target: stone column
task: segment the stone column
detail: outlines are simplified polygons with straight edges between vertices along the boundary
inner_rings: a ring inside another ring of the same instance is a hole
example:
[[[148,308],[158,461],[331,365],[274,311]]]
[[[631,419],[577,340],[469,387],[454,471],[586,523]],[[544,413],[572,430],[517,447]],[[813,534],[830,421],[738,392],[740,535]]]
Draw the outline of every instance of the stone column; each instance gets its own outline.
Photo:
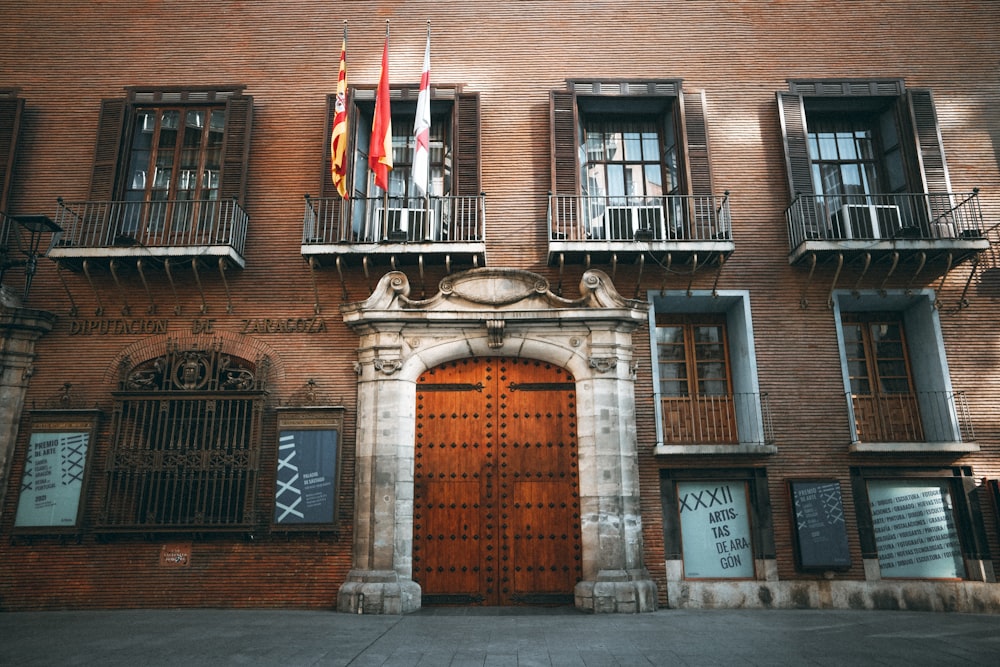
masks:
[[[396,614],[411,612],[421,608],[421,588],[412,578],[412,534],[415,407],[415,383],[398,378],[401,363],[400,334],[396,332],[370,333],[363,337],[359,358],[355,503],[355,528],[352,568],[338,594],[337,607],[339,611],[353,613]]]
[[[581,515],[584,544],[584,579],[575,588],[576,607],[598,613],[636,613],[656,610],[657,588],[644,566],[635,416],[634,375],[630,334],[611,329],[592,332],[590,366],[592,374],[585,382],[591,390],[578,392],[579,410],[580,477]]]
[[[3,506],[9,479],[9,470],[27,389],[32,372],[36,341],[52,329],[56,316],[46,311],[23,308],[18,298],[5,288],[0,287],[0,507]]]

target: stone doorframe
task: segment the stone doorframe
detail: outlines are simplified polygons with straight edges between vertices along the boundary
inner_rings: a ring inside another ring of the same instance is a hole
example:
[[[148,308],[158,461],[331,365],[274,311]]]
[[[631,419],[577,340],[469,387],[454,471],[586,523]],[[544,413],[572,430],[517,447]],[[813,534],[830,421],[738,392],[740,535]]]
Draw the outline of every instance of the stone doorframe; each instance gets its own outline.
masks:
[[[454,274],[441,281],[438,294],[424,300],[412,300],[406,275],[396,271],[384,275],[368,300],[342,306],[344,322],[359,335],[354,536],[352,569],[338,594],[337,610],[352,613],[407,613],[421,608],[421,590],[412,577],[414,452],[417,378],[426,370],[455,359],[480,356],[524,357],[551,363],[571,371],[576,381],[578,450],[583,579],[575,588],[575,605],[585,611],[634,613],[656,610],[656,586],[644,566],[635,423],[633,331],[648,322],[648,303],[622,298],[606,274],[595,269],[583,273],[579,299],[565,299],[552,292],[545,277],[517,269],[481,268]]]

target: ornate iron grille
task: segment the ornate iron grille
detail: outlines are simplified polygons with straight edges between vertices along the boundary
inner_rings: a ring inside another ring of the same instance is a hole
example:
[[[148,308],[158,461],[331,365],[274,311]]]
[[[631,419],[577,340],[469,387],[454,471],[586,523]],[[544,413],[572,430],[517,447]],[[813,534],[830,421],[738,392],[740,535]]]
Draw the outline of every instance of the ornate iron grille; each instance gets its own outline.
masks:
[[[120,391],[116,392],[111,447],[105,468],[106,496],[98,526],[117,531],[240,529],[254,526],[256,515],[255,501],[259,464],[260,434],[265,394],[263,389],[268,360],[262,359],[255,364],[222,353],[217,346],[212,349],[182,349],[172,344],[165,355],[131,367],[124,362]]]

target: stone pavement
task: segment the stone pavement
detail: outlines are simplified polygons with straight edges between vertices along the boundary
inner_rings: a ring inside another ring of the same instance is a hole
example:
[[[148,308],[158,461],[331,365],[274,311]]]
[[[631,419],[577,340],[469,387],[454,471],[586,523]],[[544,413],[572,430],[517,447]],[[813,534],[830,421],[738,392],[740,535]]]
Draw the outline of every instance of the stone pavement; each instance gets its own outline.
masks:
[[[1000,664],[1000,616],[894,611],[665,610],[639,615],[587,615],[573,609],[469,608],[431,608],[403,616],[362,616],[320,611],[264,610],[145,610],[0,613],[0,666],[67,665],[271,665],[282,666],[315,665],[421,667],[708,665],[931,665]]]

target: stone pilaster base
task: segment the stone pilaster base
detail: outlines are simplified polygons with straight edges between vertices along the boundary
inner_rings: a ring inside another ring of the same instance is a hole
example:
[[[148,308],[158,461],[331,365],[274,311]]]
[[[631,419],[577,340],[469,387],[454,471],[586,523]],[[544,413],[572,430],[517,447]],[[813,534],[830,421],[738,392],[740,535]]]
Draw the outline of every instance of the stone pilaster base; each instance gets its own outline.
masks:
[[[402,614],[419,610],[421,606],[421,590],[419,584],[409,579],[400,578],[394,570],[351,570],[347,579],[338,592],[337,607],[339,612],[362,614]]]
[[[580,610],[595,613],[638,613],[655,611],[657,607],[657,586],[646,571],[602,570],[594,581],[580,581],[575,588],[575,606]]]

